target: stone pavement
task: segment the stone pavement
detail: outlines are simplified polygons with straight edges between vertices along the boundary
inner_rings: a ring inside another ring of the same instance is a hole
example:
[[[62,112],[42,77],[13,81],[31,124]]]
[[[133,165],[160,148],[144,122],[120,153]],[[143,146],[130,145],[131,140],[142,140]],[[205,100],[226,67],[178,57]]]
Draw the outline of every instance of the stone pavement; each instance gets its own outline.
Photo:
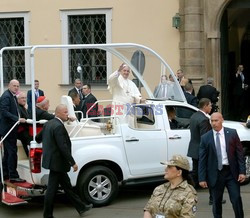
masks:
[[[130,187],[122,188],[119,193],[117,199],[108,206],[98,208],[94,208],[86,213],[84,217],[89,218],[143,218],[143,208],[150,196],[155,186],[136,186]],[[28,204],[24,205],[16,206],[12,206],[0,205],[0,218],[32,218],[36,217],[38,218],[42,217],[43,211],[43,197],[39,197],[31,200]],[[54,215],[57,218],[79,218],[77,211],[72,206],[65,196],[66,195],[58,195],[55,200]],[[197,211],[196,218],[212,218],[212,207],[208,205],[208,190],[198,190],[198,200]],[[241,190],[245,214],[245,218],[250,218],[250,184],[241,186]],[[227,201],[227,203],[223,205],[223,218],[234,218],[233,210],[230,202],[228,197],[228,193],[225,191],[224,197]]]
[[[121,191],[117,199],[110,205],[105,207],[99,208],[95,208],[91,211],[84,217],[93,218],[110,218],[114,217],[125,218],[136,218],[143,217],[143,208],[150,196],[152,192],[150,192],[154,189],[150,186],[147,190],[146,187],[138,189],[134,188],[128,189],[127,188]],[[198,190],[198,199],[197,212],[196,217],[201,218],[212,218],[212,206],[208,206],[208,190]],[[250,184],[241,186],[241,190],[243,203],[244,208],[245,218],[250,218]],[[227,202],[223,206],[223,217],[228,218],[234,218],[234,215],[230,200],[227,191],[224,192],[224,198]]]

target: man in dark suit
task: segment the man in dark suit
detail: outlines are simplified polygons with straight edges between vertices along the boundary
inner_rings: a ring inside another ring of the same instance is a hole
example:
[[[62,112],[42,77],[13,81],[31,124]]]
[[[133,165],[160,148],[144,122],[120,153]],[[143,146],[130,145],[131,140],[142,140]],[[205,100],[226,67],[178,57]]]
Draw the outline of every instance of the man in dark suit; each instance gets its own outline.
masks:
[[[175,108],[170,106],[171,107],[167,107],[167,113],[170,126],[170,129],[178,129],[179,127],[178,121],[174,118],[176,118],[176,113]]]
[[[39,81],[37,80],[33,81],[35,82],[35,91],[34,89],[35,97],[35,102],[36,102],[38,97],[43,96],[44,96],[44,90],[43,92],[40,88],[39,90]],[[32,90],[29,90],[27,93],[27,97],[28,111],[31,112],[32,110]]]
[[[246,171],[242,145],[235,129],[224,128],[222,124],[224,119],[220,113],[216,112],[211,115],[211,123],[213,130],[211,130],[201,137],[201,141],[199,155],[199,183],[201,187],[205,188],[209,186],[212,192],[213,198],[213,214],[215,218],[222,218],[222,205],[221,203],[225,186],[227,188],[236,218],[243,218],[244,216],[241,196],[240,193],[240,183],[244,182],[246,176],[245,175]]]
[[[36,105],[36,121],[43,120],[50,120],[54,118],[55,116],[55,115],[48,112],[49,108],[49,98],[48,100],[45,96],[41,96],[37,98]],[[37,123],[36,128],[37,126],[37,133],[38,133],[42,130],[43,126],[43,124],[41,124]],[[33,130],[31,127],[30,131],[30,135],[33,136]],[[32,110],[29,115],[32,120]]]
[[[20,114],[18,108],[17,102],[16,95],[19,89],[19,81],[15,80],[11,80],[8,86],[8,90],[5,91],[2,95],[0,101],[0,136],[3,138],[18,120],[20,123],[24,123],[27,121],[23,118],[20,118]],[[4,179],[10,179],[11,182],[25,182],[25,180],[21,179],[16,169],[17,167],[17,134],[18,126],[16,126],[3,142],[4,146],[3,169]]]
[[[68,96],[71,96],[72,93],[74,93],[78,94],[80,98],[80,102],[78,106],[76,106],[76,110],[79,111],[83,110],[82,109],[83,102],[84,100],[84,96],[82,92],[82,81],[79,79],[75,79],[74,84],[74,88],[70,89],[68,93]]]
[[[245,75],[244,66],[241,64],[240,64],[237,69],[237,71],[234,77],[233,82],[233,95],[234,111],[234,115],[236,120],[244,120],[245,122],[245,110],[246,102],[248,99],[246,98],[247,94],[248,84],[247,75]]]
[[[176,75],[177,79],[180,84],[181,87],[184,93],[184,90],[185,92],[184,88],[187,83],[188,83],[192,84],[192,80],[188,78],[184,77],[184,71],[182,69],[178,69],[176,73]],[[194,96],[195,96],[195,92],[193,88],[191,95],[192,94]]]
[[[68,113],[67,106],[61,104],[56,107],[55,114],[55,118],[51,120],[44,125],[43,129],[36,137],[36,141],[39,143],[43,142],[43,155],[42,166],[46,169],[50,170],[48,185],[47,190],[45,195],[44,206],[44,218],[49,218],[53,217],[53,204],[56,193],[59,185],[63,188],[66,194],[80,215],[83,216],[83,213],[92,208],[92,204],[88,205],[84,204],[80,199],[78,195],[74,192],[67,172],[69,172],[72,166],[74,172],[78,171],[78,167],[73,158],[71,154],[71,142],[68,134],[63,122],[68,121]]]
[[[190,139],[188,151],[187,156],[191,157],[192,158],[193,168],[192,173],[192,177],[196,187],[199,187],[198,176],[198,169],[199,149],[201,137],[201,136],[210,130],[211,130],[211,126],[209,120],[210,119],[206,116],[210,113],[211,109],[211,102],[208,98],[204,98],[200,100],[198,107],[199,107],[199,111],[198,111],[191,116],[190,123],[190,127],[191,139]]]
[[[213,86],[213,80],[210,76],[208,79],[207,77],[207,85],[204,85],[200,87],[197,95],[198,100],[203,99],[201,98],[206,98],[210,99],[210,100],[212,104],[212,109],[210,113],[211,115],[216,109],[216,104],[218,101],[219,94],[220,92],[214,87]]]
[[[71,92],[69,96],[71,97],[74,109],[74,111],[78,111],[78,107],[81,102],[80,99],[79,94],[78,94],[75,92]],[[79,121],[80,121],[81,117],[81,114],[79,113],[77,113],[76,116]]]
[[[69,97],[70,93],[75,92],[75,93],[79,94],[80,100],[84,99],[83,98],[82,89],[82,81],[79,79],[75,79],[74,84],[74,88],[70,89],[68,93],[68,95]]]
[[[190,104],[196,107],[198,106],[198,101],[197,97],[192,94],[193,90],[193,88],[192,84],[188,82],[188,83],[185,84],[184,89],[184,94],[186,98],[188,104]]]
[[[55,115],[48,112],[50,104],[49,106],[49,99],[44,96],[42,96],[38,98],[36,102],[36,120],[50,120],[54,118],[55,116]]]
[[[82,107],[83,114],[84,118],[86,118],[86,114],[87,112],[97,100],[95,96],[91,93],[91,86],[90,84],[86,84],[85,86],[84,84],[82,91],[83,89],[84,99]],[[97,117],[98,115],[98,104],[96,104],[88,113],[88,117]]]

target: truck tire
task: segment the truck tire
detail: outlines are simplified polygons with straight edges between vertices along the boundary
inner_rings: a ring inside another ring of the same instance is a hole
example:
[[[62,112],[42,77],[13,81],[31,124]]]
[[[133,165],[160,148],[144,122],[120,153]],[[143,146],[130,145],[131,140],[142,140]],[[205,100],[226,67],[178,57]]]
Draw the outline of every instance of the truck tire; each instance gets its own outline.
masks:
[[[107,205],[113,200],[114,200],[118,193],[118,181],[116,176],[113,171],[106,167],[102,166],[95,166],[85,170],[81,175],[78,184],[78,189],[80,193],[80,197],[85,201],[91,203],[95,206],[103,206]]]

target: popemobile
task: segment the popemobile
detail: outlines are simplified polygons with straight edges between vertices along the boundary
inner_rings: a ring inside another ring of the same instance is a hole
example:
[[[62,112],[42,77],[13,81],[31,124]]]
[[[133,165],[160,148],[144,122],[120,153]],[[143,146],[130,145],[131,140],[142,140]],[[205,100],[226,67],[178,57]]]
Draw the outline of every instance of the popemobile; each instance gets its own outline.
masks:
[[[72,143],[72,155],[79,167],[75,174],[72,170],[68,173],[72,184],[77,190],[83,200],[96,206],[108,205],[116,196],[120,186],[164,181],[164,167],[159,162],[167,161],[175,154],[186,156],[190,137],[189,123],[191,115],[199,109],[187,103],[182,90],[173,72],[167,63],[155,51],[142,45],[127,43],[119,44],[91,44],[69,45],[38,45],[23,47],[5,47],[0,50],[0,68],[1,94],[4,90],[3,81],[3,53],[8,50],[29,50],[32,87],[34,90],[35,66],[39,59],[35,62],[36,54],[40,51],[46,52],[52,49],[82,49],[86,50],[93,49],[101,50],[107,57],[125,64],[130,67],[135,83],[146,101],[138,104],[126,104],[122,102],[104,99],[98,101],[100,117],[89,119],[88,114],[91,108],[87,112],[87,116],[79,121],[68,122],[64,123]],[[28,158],[23,155],[22,146],[18,146],[18,172],[21,178],[25,179],[27,183],[11,183],[7,180],[1,179],[4,185],[2,196],[2,203],[13,205],[26,203],[36,196],[41,196],[46,193],[49,171],[41,167],[43,151],[43,145],[35,143],[35,137],[37,133],[37,124],[44,124],[47,120],[36,121],[35,112],[35,96],[32,92],[32,102],[33,119],[26,122],[31,123],[33,138],[30,145]],[[249,181],[250,169],[250,130],[238,122],[225,121],[224,126],[236,129],[244,148],[246,163],[246,174]],[[152,93],[159,84],[163,75],[167,78],[168,88],[168,95],[157,97]],[[174,108],[176,112],[176,119],[179,124],[177,129],[171,129],[167,113],[169,107]],[[71,98],[67,96],[61,96],[61,103],[67,105],[70,116],[76,117]],[[112,70],[110,65],[107,69],[107,75],[111,74],[117,66]],[[169,76],[173,78],[172,82],[168,80]],[[152,81],[152,76],[157,79]],[[2,138],[2,143],[7,135]]]

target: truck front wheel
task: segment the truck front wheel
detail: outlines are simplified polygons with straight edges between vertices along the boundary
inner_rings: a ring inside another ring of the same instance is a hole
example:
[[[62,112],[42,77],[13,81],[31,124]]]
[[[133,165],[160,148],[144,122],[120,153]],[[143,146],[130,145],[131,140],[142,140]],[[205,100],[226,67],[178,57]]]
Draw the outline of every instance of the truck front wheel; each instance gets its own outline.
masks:
[[[118,181],[116,176],[113,171],[112,172],[109,168],[102,166],[95,166],[90,168],[89,168],[82,173],[79,180],[78,184],[78,188],[80,192],[80,195],[83,200],[93,204],[95,206],[103,206],[109,204],[116,196],[118,192]]]

